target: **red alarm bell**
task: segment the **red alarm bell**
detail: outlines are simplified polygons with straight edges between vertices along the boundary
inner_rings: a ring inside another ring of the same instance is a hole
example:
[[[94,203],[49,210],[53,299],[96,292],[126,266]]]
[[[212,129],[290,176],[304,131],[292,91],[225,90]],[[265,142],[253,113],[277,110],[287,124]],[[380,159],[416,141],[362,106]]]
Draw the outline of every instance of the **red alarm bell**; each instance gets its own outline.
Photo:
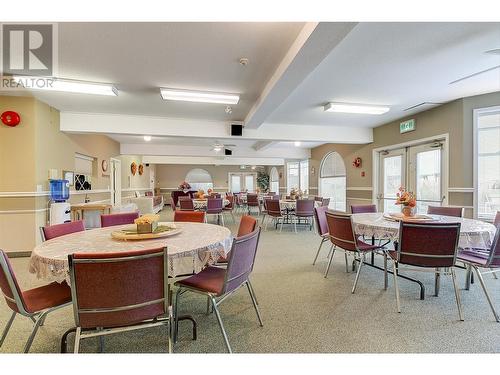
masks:
[[[17,112],[11,111],[5,111],[0,116],[2,123],[8,126],[13,127],[17,126],[20,122],[20,116]]]

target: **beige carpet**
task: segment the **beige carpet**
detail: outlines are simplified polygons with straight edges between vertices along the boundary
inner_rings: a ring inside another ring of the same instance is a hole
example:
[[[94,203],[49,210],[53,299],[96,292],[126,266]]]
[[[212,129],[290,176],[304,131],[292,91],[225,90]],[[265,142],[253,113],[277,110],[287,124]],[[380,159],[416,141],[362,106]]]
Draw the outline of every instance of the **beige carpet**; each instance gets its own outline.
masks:
[[[328,279],[323,278],[328,247],[325,247],[315,267],[311,264],[319,242],[317,235],[303,228],[296,234],[288,227],[280,235],[271,228],[262,234],[252,281],[258,298],[265,327],[260,328],[246,289],[242,289],[222,304],[220,309],[230,341],[235,352],[263,353],[294,352],[370,353],[375,352],[402,353],[429,352],[500,352],[500,324],[496,323],[478,283],[473,284],[470,291],[461,290],[465,322],[459,322],[451,280],[443,276],[439,298],[433,296],[433,276],[415,272],[411,274],[424,282],[427,290],[425,301],[419,300],[418,287],[404,280],[400,282],[402,313],[397,314],[392,279],[388,291],[383,291],[383,272],[369,267],[363,268],[356,294],[350,292],[354,278],[354,273],[345,273],[343,253],[337,253]],[[198,341],[191,341],[189,323],[181,322],[179,343],[175,347],[175,352],[196,353],[225,352],[223,340],[214,314],[205,315],[206,299],[198,295],[186,294],[182,297],[180,313],[191,313],[198,321]],[[166,352],[165,328],[153,328],[145,330],[108,336],[105,340],[105,352]],[[59,351],[59,341],[62,333],[74,325],[71,306],[49,316],[37,335],[32,347],[32,352],[51,353]],[[18,316],[0,352],[21,352],[32,325],[29,319]],[[28,258],[18,258],[11,261],[24,289],[40,284],[28,271]],[[497,306],[500,311],[500,281],[486,275],[486,282]],[[97,352],[97,339],[86,339],[81,344],[81,352]],[[11,314],[2,298],[0,305],[0,330]],[[460,287],[464,286],[464,271],[457,270]],[[162,214],[164,220],[171,219],[171,212],[167,207]],[[70,351],[74,338],[70,335]],[[237,226],[228,224],[233,232]]]

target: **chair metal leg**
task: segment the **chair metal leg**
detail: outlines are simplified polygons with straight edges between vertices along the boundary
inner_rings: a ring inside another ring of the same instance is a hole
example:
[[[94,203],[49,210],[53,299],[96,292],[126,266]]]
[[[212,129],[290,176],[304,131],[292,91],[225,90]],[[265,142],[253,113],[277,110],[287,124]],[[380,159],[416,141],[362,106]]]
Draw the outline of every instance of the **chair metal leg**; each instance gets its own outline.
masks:
[[[221,215],[222,226],[224,226],[225,228],[224,216],[221,212],[220,217]]]
[[[256,304],[259,305],[259,303],[257,299],[256,295],[253,289],[253,287],[249,280],[248,279],[248,284],[250,288],[251,290],[252,288],[252,291]]]
[[[345,263],[346,267],[346,273],[349,273],[349,268],[348,259],[347,252],[344,252]]]
[[[436,268],[435,279],[435,296],[437,297],[439,295],[440,283],[440,268]]]
[[[80,342],[81,336],[81,327],[77,327],[76,329],[75,338],[74,348],[74,352],[76,355],[79,351]]]
[[[326,257],[328,259],[329,259],[334,245],[332,244],[330,247],[329,251]]]
[[[387,290],[388,286],[388,280],[387,263],[387,254],[385,251],[383,255],[384,257],[384,290]]]
[[[214,311],[218,321],[221,332],[223,336],[226,347],[229,353],[233,353],[225,330],[223,324],[217,305],[215,298],[213,296],[209,295],[209,296],[211,300]]]
[[[315,265],[316,262],[318,257],[323,244],[325,242],[326,238],[322,238],[321,242],[318,249],[312,265]]]
[[[459,317],[460,321],[464,321],[461,303],[459,291],[456,279],[455,271],[452,267],[450,270],[453,282],[455,292],[456,300],[457,305],[459,313]]]
[[[352,294],[356,293],[355,292],[356,287],[358,282],[361,269],[364,263],[364,257],[360,257],[359,265],[358,268],[355,279],[354,284],[352,290]]]
[[[498,279],[497,275],[495,274],[497,273],[492,273],[494,279]],[[491,271],[495,270],[491,268],[490,268]]]
[[[258,307],[256,299],[254,293],[253,289],[251,286],[250,282],[247,280],[246,284],[255,310],[259,321],[260,326],[262,327],[263,325],[260,313]]]
[[[401,313],[400,301],[399,292],[398,282],[397,277],[398,279],[397,272],[397,264],[394,260],[393,263],[393,273],[395,292],[396,297],[397,309],[398,313]]]
[[[0,340],[0,347],[1,347],[9,331],[17,313],[13,311],[11,316],[5,327],[1,337]]]
[[[174,314],[173,335],[173,339],[174,345],[177,341],[178,335],[178,309],[179,301],[182,289],[180,287],[176,292],[175,296],[174,305]]]
[[[46,315],[51,310],[47,310],[38,317],[37,318],[33,328],[32,332],[29,337],[27,342],[26,343],[24,349],[24,353],[28,353],[35,337],[41,322],[43,322],[44,319]]]
[[[471,265],[467,265],[466,268],[466,275],[465,286],[465,290],[470,290],[471,281],[472,269]]]
[[[282,232],[284,219],[282,216],[281,219],[280,234]]]
[[[104,336],[99,336],[99,353],[103,353],[104,351]]]
[[[294,223],[294,230],[296,234],[297,232],[297,224],[296,226],[298,218],[295,218]],[[293,218],[292,219],[293,221]]]
[[[491,309],[494,315],[496,322],[500,322],[500,318],[497,312],[496,311],[492,301],[488,292],[487,291],[486,286],[484,282],[484,280],[480,272],[477,267],[474,267],[474,269],[477,275],[484,292]]]
[[[324,277],[325,278],[327,278],[330,267],[333,259],[336,247],[335,245],[332,250],[331,256],[330,256],[329,260]]]

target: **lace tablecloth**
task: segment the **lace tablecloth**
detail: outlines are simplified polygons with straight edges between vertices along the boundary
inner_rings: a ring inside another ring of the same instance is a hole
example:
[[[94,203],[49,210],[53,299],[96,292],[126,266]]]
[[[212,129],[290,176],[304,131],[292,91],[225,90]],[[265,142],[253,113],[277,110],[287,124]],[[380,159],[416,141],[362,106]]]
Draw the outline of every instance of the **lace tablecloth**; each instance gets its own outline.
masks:
[[[436,222],[451,223],[461,222],[459,245],[460,248],[489,248],[493,240],[496,229],[494,225],[482,221],[464,218],[436,215],[427,215],[436,219]],[[355,233],[367,237],[372,237],[397,241],[399,236],[399,222],[384,218],[382,213],[362,213],[352,215]]]
[[[193,199],[193,205],[195,209],[200,210],[206,209],[207,205],[207,199]],[[226,206],[230,204],[229,200],[225,199],[223,201],[223,205]]]
[[[295,210],[296,206],[296,201],[294,200],[280,200],[280,206],[281,210]]]
[[[169,259],[169,277],[200,272],[205,265],[214,263],[220,256],[225,255],[230,251],[233,238],[229,229],[217,225],[185,222],[187,223],[175,223],[176,227],[182,229],[180,233],[173,236],[150,240],[134,241],[121,241],[111,238],[111,232],[115,231],[127,226],[116,226],[104,228],[99,228],[70,234],[47,241],[39,245],[33,250],[30,261],[29,272],[36,274],[37,278],[52,282],[54,281],[61,282],[65,280],[69,283],[69,276],[68,255],[73,253],[98,252],[113,252],[128,251],[167,247]]]

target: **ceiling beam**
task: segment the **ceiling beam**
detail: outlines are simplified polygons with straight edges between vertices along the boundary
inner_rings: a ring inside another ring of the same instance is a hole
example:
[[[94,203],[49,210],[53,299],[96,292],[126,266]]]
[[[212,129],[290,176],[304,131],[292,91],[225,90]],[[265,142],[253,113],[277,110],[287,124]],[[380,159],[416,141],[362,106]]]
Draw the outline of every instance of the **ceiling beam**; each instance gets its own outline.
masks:
[[[146,116],[111,114],[60,112],[60,130],[65,132],[76,133],[141,135],[183,137],[190,138],[204,138],[222,141],[229,139],[243,139],[259,141],[294,141],[332,143],[365,144],[373,141],[373,130],[369,128],[345,126],[300,125],[290,124],[265,124],[257,129],[243,129],[243,136],[230,137],[230,122],[222,122]]]
[[[325,22],[321,23],[309,22],[303,28],[278,67],[266,85],[261,94],[245,118],[245,127],[251,129],[259,128],[265,121],[290,95],[306,78],[328,55],[358,23],[340,22]]]
[[[146,155],[142,159],[142,163],[157,164],[167,164],[202,165],[252,165],[277,166],[284,165],[285,161],[283,158],[235,158],[213,157],[187,156],[170,156]]]
[[[277,142],[273,141],[258,141],[251,147],[256,151],[263,151],[270,148],[272,146]]]

